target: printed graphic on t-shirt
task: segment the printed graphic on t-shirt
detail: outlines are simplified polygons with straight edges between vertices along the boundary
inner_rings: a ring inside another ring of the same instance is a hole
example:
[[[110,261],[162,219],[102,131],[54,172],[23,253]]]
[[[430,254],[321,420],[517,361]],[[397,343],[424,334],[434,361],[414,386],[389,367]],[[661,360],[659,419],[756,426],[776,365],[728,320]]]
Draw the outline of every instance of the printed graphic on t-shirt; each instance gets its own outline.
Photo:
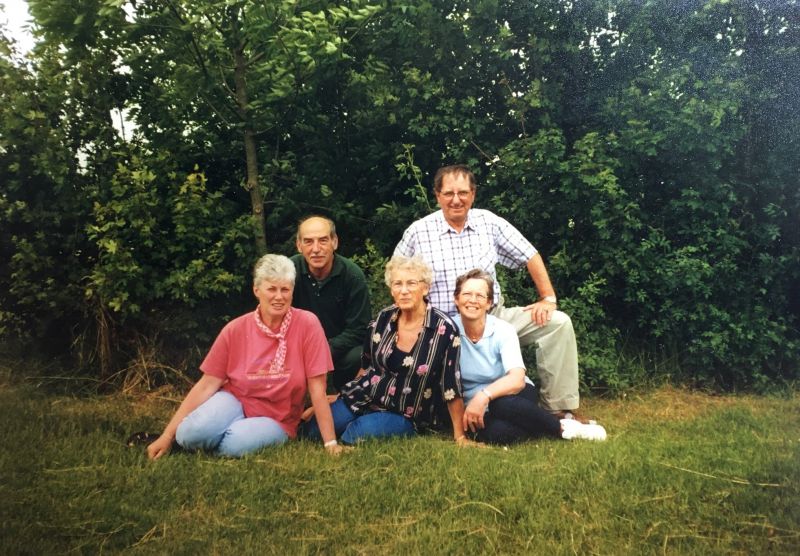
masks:
[[[253,366],[246,371],[246,376],[248,380],[257,380],[272,384],[278,384],[286,382],[291,375],[291,371],[285,365],[283,368],[271,370],[273,358],[265,358],[254,361]]]

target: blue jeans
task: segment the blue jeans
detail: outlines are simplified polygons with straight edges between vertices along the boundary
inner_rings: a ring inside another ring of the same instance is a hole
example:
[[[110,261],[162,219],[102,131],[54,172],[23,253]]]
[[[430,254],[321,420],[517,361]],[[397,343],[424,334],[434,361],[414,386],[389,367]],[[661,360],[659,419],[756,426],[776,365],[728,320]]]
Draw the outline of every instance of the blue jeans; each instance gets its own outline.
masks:
[[[283,444],[289,437],[276,420],[268,417],[256,417],[246,418],[241,404],[235,396],[225,391],[219,391],[185,417],[178,427],[176,433],[176,440],[181,447],[188,450],[202,450],[232,457],[238,457],[258,450],[268,445]]]
[[[331,406],[336,436],[341,439],[344,444],[353,444],[369,438],[378,438],[396,436],[409,436],[416,433],[410,420],[398,414],[389,412],[374,412],[359,416],[355,415],[347,406],[343,400],[337,399]],[[302,433],[308,438],[314,440],[321,440],[321,436],[317,422],[315,417],[304,425]]]

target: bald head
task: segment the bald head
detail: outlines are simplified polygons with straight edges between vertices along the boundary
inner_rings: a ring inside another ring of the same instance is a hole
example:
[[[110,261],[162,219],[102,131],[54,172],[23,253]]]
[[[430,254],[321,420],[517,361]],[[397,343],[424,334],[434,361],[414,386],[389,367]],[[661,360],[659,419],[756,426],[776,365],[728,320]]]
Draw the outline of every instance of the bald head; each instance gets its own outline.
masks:
[[[301,221],[298,226],[296,244],[298,250],[303,256],[312,275],[319,280],[326,278],[331,272],[334,259],[334,253],[338,246],[338,238],[336,234],[334,221],[321,216],[311,216]]]
[[[330,219],[324,216],[312,215],[314,216],[309,216],[299,221],[297,229],[297,241],[302,240],[302,235],[312,229],[316,230],[320,227],[325,227],[327,230],[327,234],[332,238],[336,236],[335,223]]]

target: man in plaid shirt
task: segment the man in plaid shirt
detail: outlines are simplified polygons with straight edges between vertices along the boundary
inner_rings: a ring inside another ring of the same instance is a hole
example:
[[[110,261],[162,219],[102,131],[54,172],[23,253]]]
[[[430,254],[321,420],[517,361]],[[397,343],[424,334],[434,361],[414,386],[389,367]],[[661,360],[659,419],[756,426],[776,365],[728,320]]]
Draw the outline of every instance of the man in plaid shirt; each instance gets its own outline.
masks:
[[[405,232],[393,254],[408,256],[420,255],[434,269],[434,283],[430,285],[430,303],[452,316],[458,313],[453,298],[456,277],[477,267],[491,274],[496,283],[492,314],[515,325],[522,346],[537,345],[537,369],[540,382],[540,404],[561,418],[570,417],[579,406],[577,349],[574,331],[569,316],[557,310],[557,298],[541,256],[530,242],[508,222],[487,210],[472,208],[476,192],[476,184],[473,172],[465,165],[453,165],[439,169],[434,178],[434,193],[441,209],[411,224]],[[524,307],[505,307],[496,278],[496,264],[513,269],[526,267],[537,289],[540,299]]]

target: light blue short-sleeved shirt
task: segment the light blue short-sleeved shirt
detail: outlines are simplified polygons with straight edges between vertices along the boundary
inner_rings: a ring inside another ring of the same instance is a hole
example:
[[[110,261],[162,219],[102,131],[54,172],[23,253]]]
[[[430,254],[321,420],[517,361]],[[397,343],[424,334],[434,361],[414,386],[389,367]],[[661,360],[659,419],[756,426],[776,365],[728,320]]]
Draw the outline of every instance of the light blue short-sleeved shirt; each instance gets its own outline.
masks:
[[[491,315],[487,315],[486,325],[481,339],[476,345],[466,336],[460,314],[453,317],[461,332],[461,344],[460,365],[461,375],[464,392],[464,403],[468,403],[480,390],[502,377],[511,369],[525,367],[520,348],[518,336],[512,325]],[[532,384],[531,380],[526,376],[526,382]]]

